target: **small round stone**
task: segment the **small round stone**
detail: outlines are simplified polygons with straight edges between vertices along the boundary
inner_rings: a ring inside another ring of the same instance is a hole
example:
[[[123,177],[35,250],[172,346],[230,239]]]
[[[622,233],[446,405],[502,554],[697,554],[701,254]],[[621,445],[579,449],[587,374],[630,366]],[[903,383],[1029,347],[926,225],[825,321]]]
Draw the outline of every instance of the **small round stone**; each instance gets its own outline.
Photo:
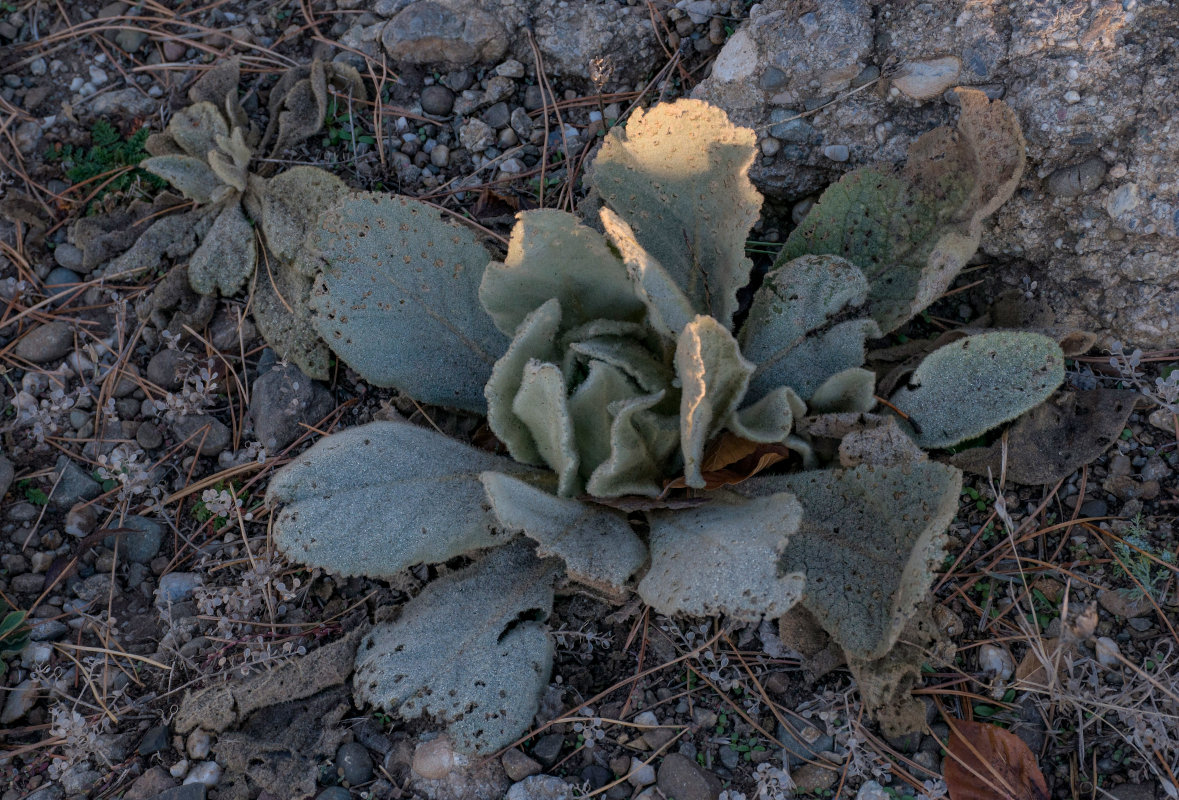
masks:
[[[424,113],[436,116],[444,116],[450,114],[453,108],[455,99],[454,92],[444,86],[438,84],[423,88],[420,100],[422,109]]]
[[[845,145],[831,145],[824,148],[823,152],[824,156],[831,160],[839,162],[847,161],[850,155],[849,148]]]
[[[316,800],[351,800],[351,794],[345,787],[335,786],[324,789],[316,796]]]
[[[373,776],[373,762],[366,748],[360,744],[353,741],[339,746],[336,756],[337,771],[345,782],[352,786],[363,784],[371,780]]]

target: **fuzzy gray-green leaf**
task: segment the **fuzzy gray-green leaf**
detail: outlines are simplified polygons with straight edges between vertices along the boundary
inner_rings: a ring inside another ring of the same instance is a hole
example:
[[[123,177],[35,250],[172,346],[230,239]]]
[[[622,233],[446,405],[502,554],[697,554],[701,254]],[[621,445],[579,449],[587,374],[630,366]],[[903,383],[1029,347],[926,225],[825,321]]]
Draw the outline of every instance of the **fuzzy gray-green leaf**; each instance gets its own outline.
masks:
[[[520,324],[512,343],[494,366],[485,388],[488,424],[492,431],[507,447],[513,458],[523,463],[538,464],[545,463],[527,426],[514,412],[513,403],[521,387],[525,366],[532,360],[551,361],[557,357],[554,340],[562,320],[562,309],[558,300],[554,297],[531,312]]]
[[[537,556],[558,556],[563,560],[570,577],[616,599],[622,599],[627,593],[625,585],[628,579],[643,566],[647,557],[646,547],[630,527],[624,514],[595,504],[557,497],[516,478],[499,473],[488,472],[481,475],[488,497],[501,527],[509,531],[522,532],[538,544]]]
[[[307,243],[307,236],[316,226],[320,214],[350,191],[344,182],[327,171],[314,167],[301,165],[287,169],[264,183],[260,198],[260,227],[271,251],[281,259],[298,265],[312,260],[296,258]]]
[[[216,104],[202,100],[176,112],[169,122],[167,132],[182,150],[190,156],[203,160],[207,159],[208,153],[216,149],[216,137],[229,135],[228,125]]]
[[[859,367],[853,367],[833,375],[824,382],[813,394],[808,405],[811,413],[868,412],[875,406],[875,373]]]
[[[604,362],[619,368],[643,389],[645,393],[651,393],[670,387],[675,377],[673,370],[661,362],[637,341],[631,338],[618,336],[598,336],[571,343],[568,350],[588,360],[595,360]]]
[[[331,373],[329,364],[330,352],[319,336],[312,319],[311,304],[313,280],[291,265],[269,254],[262,248],[255,276],[252,312],[260,334],[282,359],[293,362],[309,377],[320,380],[328,380]]]
[[[705,445],[722,428],[739,406],[755,366],[744,359],[735,339],[715,318],[699,316],[684,328],[677,343],[675,357],[676,371],[682,385],[680,410],[681,446],[684,460],[685,480],[689,487],[704,488],[705,482],[701,472]]]
[[[525,469],[510,460],[477,450],[436,432],[401,422],[373,422],[326,437],[275,474],[266,493],[268,504],[283,504],[274,522],[277,545],[290,559],[345,576],[391,577],[418,563],[437,563],[506,541],[496,532],[494,518],[484,507],[484,489],[478,475],[486,470],[520,475]]]
[[[552,667],[553,646],[544,623],[552,611],[553,586],[561,568],[558,559],[537,560],[529,544],[518,542],[495,550],[476,563],[434,581],[403,607],[397,621],[377,626],[359,645],[353,686],[358,702],[369,703],[410,720],[426,714],[445,725],[457,752],[487,756],[507,746],[530,727]]]
[[[200,204],[212,203],[227,187],[209,167],[204,160],[185,155],[164,155],[151,157],[141,161],[139,166],[165,180],[184,195],[188,199]]]
[[[968,337],[943,346],[929,355],[908,378],[908,384],[895,392],[890,399],[897,409],[905,415],[915,431],[915,442],[928,449],[949,447],[979,435],[1032,409],[1048,398],[1064,379],[1064,358],[1057,341],[1041,334],[1013,331],[996,331]]]
[[[641,393],[632,381],[619,369],[601,361],[594,361],[589,364],[588,374],[569,397],[568,404],[574,427],[574,435],[580,462],[579,468],[583,479],[588,481],[597,467],[607,460],[611,453],[611,429],[614,421],[609,409],[617,402],[639,397]]]
[[[724,427],[739,436],[750,441],[765,443],[777,443],[784,442],[791,431],[794,419],[805,413],[806,405],[790,387],[780,387],[749,406],[731,413]]]
[[[597,466],[586,485],[586,492],[595,497],[617,497],[627,495],[658,496],[662,490],[662,482],[669,460],[679,445],[679,420],[673,417],[655,412],[667,393],[662,391],[655,394],[617,401],[608,409],[613,418],[610,429],[610,457]]]
[[[781,570],[805,573],[807,580],[803,603],[848,654],[861,658],[877,658],[890,650],[919,603],[927,596],[935,567],[940,563],[945,530],[957,510],[961,471],[935,462],[923,461],[892,466],[862,466],[848,470],[810,470],[789,475],[750,478],[739,486],[742,492],[756,497],[791,491],[802,505],[802,524],[781,556]]]
[[[520,386],[512,402],[512,411],[528,430],[542,459],[558,475],[558,494],[566,498],[580,493],[579,455],[576,447],[573,424],[569,410],[566,384],[560,369],[554,364],[531,360],[524,366]]]
[[[799,569],[779,569],[780,557],[800,525],[802,508],[793,496],[786,492],[747,500],[729,492],[713,491],[709,504],[695,508],[649,513],[651,566],[637,588],[642,599],[660,613],[703,617],[724,614],[736,620],[750,621],[781,616],[799,601],[807,581]]]
[[[526,315],[550,298],[558,299],[564,312],[566,327],[579,326],[599,319],[629,321],[642,319],[644,308],[627,276],[626,269],[598,232],[582,224],[570,213],[546,209],[517,214],[504,263],[492,262],[485,271],[479,291],[479,299],[501,332],[511,336]]]
[[[700,101],[685,99],[634,112],[625,126],[611,129],[585,180],[632,229],[639,245],[671,275],[673,281],[685,292],[695,313],[710,314],[728,328],[737,309],[736,292],[747,283],[752,262],[744,254],[745,240],[760,211],[762,199],[747,176],[756,152],[754,131],[732,125],[723,110]]]
[[[342,199],[322,214],[310,239],[325,264],[312,299],[316,326],[322,338],[341,358],[373,385],[398,387],[420,401],[483,413],[486,409],[483,390],[493,365],[509,344],[478,303],[478,287],[489,256],[469,230],[444,223],[436,210],[408,198],[376,193],[357,193]]]
[[[190,259],[188,269],[189,284],[198,294],[230,296],[239,292],[253,273],[257,262],[257,249],[253,228],[243,213],[240,202],[233,201],[226,203],[201,243]]]

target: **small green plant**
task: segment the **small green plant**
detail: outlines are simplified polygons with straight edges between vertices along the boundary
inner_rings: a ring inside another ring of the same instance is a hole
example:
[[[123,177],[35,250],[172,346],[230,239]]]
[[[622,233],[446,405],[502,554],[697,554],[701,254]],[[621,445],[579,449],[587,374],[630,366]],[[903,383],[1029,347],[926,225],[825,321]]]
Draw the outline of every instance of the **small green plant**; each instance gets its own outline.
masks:
[[[1137,514],[1122,537],[1122,541],[1114,542],[1114,549],[1127,573],[1132,579],[1132,585],[1118,590],[1131,600],[1141,600],[1148,596],[1160,600],[1159,594],[1174,573],[1175,553],[1165,548],[1156,548],[1150,543],[1148,530],[1144,527],[1141,514]]]
[[[512,458],[503,458],[406,423],[378,422],[326,437],[274,476],[268,489],[277,544],[291,559],[343,575],[392,576],[414,565],[470,556],[471,564],[436,580],[361,643],[354,680],[356,698],[408,719],[427,714],[446,727],[458,751],[487,754],[512,741],[529,726],[552,665],[552,643],[545,626],[558,582],[571,581],[614,601],[635,594],[667,616],[779,617],[800,603],[843,649],[866,702],[889,732],[922,725],[923,707],[909,696],[924,657],[921,609],[961,492],[961,473],[924,453],[970,440],[1040,404],[1063,380],[1063,354],[1054,339],[1016,331],[979,332],[932,350],[878,411],[876,375],[865,367],[870,343],[915,316],[944,291],[978,246],[984,220],[1012,193],[1023,169],[1023,140],[1010,108],[964,89],[958,129],[933,131],[915,143],[905,168],[857,170],[830,188],[785,243],[742,320],[737,299],[753,272],[744,247],[763,200],[748,179],[756,138],[709,105],[687,100],[654,107],[609,132],[585,179],[602,205],[594,227],[572,214],[546,209],[519,214],[503,261],[495,261],[469,230],[445,224],[436,210],[407,198],[357,192],[336,197],[308,230],[303,264],[317,277],[308,301],[309,319],[324,343],[370,384],[400,388],[418,401],[483,415]],[[748,456],[781,472],[752,478],[738,465]]]
[[[49,498],[47,494],[28,480],[20,480],[17,485],[17,489],[22,492],[26,500],[34,505],[40,506],[44,506],[48,504]]]
[[[375,143],[375,139],[372,135],[363,133],[357,118],[346,104],[342,104],[336,95],[331,95],[328,100],[324,124],[324,131],[325,135],[322,141],[322,147],[334,147],[341,144],[365,143],[370,145]]]
[[[92,190],[102,187],[92,200],[89,209],[96,210],[101,200],[109,194],[125,192],[137,184],[141,184],[147,195],[167,186],[162,179],[142,169],[124,169],[137,166],[149,155],[144,146],[151,132],[145,125],[126,137],[107,120],[97,120],[91,130],[91,144],[87,149],[68,144],[55,146],[45,153],[45,160],[61,164],[66,178],[73,184],[88,184]]]
[[[7,664],[5,659],[22,651],[29,642],[30,627],[25,623],[27,615],[25,611],[11,609],[6,603],[0,600],[0,677],[7,672]]]

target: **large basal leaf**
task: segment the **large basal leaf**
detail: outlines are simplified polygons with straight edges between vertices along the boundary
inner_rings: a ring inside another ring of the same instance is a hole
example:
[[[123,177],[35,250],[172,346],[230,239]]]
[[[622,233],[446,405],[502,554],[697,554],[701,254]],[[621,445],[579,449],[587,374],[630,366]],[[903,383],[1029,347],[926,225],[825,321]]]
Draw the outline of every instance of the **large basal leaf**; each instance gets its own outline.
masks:
[[[188,274],[190,286],[199,294],[230,296],[238,293],[254,272],[258,256],[254,230],[242,211],[241,204],[235,199],[225,204],[199,246],[189,259]]]
[[[643,566],[647,557],[646,547],[631,528],[624,514],[594,504],[557,497],[516,478],[499,473],[487,472],[481,476],[489,500],[501,527],[512,532],[521,532],[537,543],[537,556],[558,556],[563,560],[570,577],[618,600],[626,597],[626,581]]]
[[[608,208],[602,207],[600,217],[607,235],[620,253],[637,296],[646,307],[649,322],[656,332],[668,339],[676,340],[683,328],[698,314],[689,298],[676,282],[675,278],[648,252],[642,247],[625,221]]]
[[[774,618],[787,612],[800,598],[807,580],[801,570],[780,568],[781,555],[798,528],[803,511],[797,500],[788,493],[778,493],[747,500],[722,490],[711,493],[709,505],[673,511],[649,512],[651,567],[637,588],[642,599],[660,613],[706,617],[722,614],[738,620],[755,621],[764,617]]]
[[[277,105],[273,96],[270,103],[272,117],[277,119],[277,134],[271,150],[271,155],[276,155],[319,131],[322,127],[326,114],[328,97],[325,65],[317,59],[311,64],[307,77],[296,81],[289,89],[279,95],[280,100]],[[277,85],[271,95],[278,90]]]
[[[525,366],[531,361],[553,361],[556,357],[555,339],[562,320],[562,309],[558,300],[554,298],[547,301],[530,313],[522,322],[506,352],[495,364],[484,389],[487,406],[487,420],[492,431],[507,447],[513,458],[520,462],[539,465],[545,463],[527,426],[514,412],[513,403],[521,387]]]
[[[357,702],[375,705],[410,720],[426,714],[445,726],[457,752],[487,756],[508,745],[530,727],[552,667],[553,647],[544,622],[551,613],[554,583],[561,569],[558,559],[537,560],[529,543],[517,542],[495,550],[473,565],[434,581],[403,607],[397,621],[377,626],[359,645],[353,684]]]
[[[565,327],[581,326],[599,319],[633,321],[643,318],[644,307],[627,275],[626,268],[598,232],[580,223],[576,217],[566,212],[547,209],[518,213],[504,262],[492,262],[485,271],[479,291],[480,300],[500,331],[511,337],[525,316],[551,298],[558,299],[565,314]]]
[[[684,461],[684,473],[687,486],[694,488],[704,488],[705,484],[701,471],[705,445],[729,421],[745,394],[754,366],[743,358],[736,340],[717,320],[707,316],[699,316],[684,328],[677,343],[675,357],[676,371],[682,384],[680,409],[681,445]]]
[[[886,333],[896,328],[943,293],[979,245],[982,220],[1006,200],[1017,185],[1024,165],[1024,143],[1014,113],[999,101],[992,102],[977,90],[957,89],[963,110],[956,130],[939,128],[918,139],[910,150],[909,161],[902,170],[862,169],[849,173],[825,192],[803,222],[792,232],[779,257],[779,264],[807,253],[835,254],[848,259],[862,269],[870,284],[869,304],[872,316]]]
[[[259,248],[258,266],[255,275],[252,312],[260,334],[281,358],[296,364],[306,375],[319,380],[327,380],[331,375],[329,350],[320,338],[312,319],[311,306],[313,279],[303,274],[292,265],[273,256],[264,248]]]
[[[891,403],[905,416],[915,433],[914,440],[925,449],[949,447],[977,436],[1032,409],[1048,398],[1064,379],[1064,356],[1055,340],[1040,334],[1009,331],[997,331],[968,337],[944,346],[930,354],[908,378],[908,384],[892,394]]]
[[[504,458],[475,449],[433,431],[398,422],[373,422],[324,438],[277,473],[267,489],[267,503],[283,505],[274,524],[276,543],[290,559],[346,576],[390,577],[415,564],[439,562],[504,542],[487,508],[480,472],[493,471],[520,474],[523,468]]]
[[[357,193],[343,199],[322,214],[311,238],[325,265],[312,297],[316,328],[328,346],[368,381],[379,386],[396,386],[420,401],[482,413],[486,411],[483,389],[493,365],[509,344],[478,302],[478,287],[489,256],[469,230],[446,224],[435,209],[408,198],[376,193]]]
[[[739,336],[742,354],[756,365],[750,386],[750,397],[760,397],[780,386],[791,386],[805,401],[833,375],[863,365],[865,339],[880,335],[872,320],[855,318],[863,315],[855,313],[866,301],[869,285],[860,269],[848,260],[832,255],[803,255],[778,265],[769,273],[754,297],[749,314]]]
[[[938,463],[926,461],[889,467],[863,466],[848,470],[811,470],[784,476],[755,476],[738,488],[754,498],[784,491],[794,493],[802,507],[802,524],[781,557],[781,570],[805,573],[807,581],[803,604],[850,655],[865,659],[879,658],[891,649],[901,631],[929,591],[933,570],[940,562],[944,532],[956,512],[961,483],[961,471]]]
[[[756,154],[754,131],[732,125],[723,110],[699,101],[684,99],[636,111],[625,126],[611,129],[585,179],[596,190],[610,208],[628,223],[641,247],[668,271],[677,285],[686,292],[696,312],[713,316],[728,328],[737,309],[736,292],[748,282],[751,263],[744,255],[745,239],[757,219],[763,199],[746,176]]]
[[[188,199],[200,204],[207,204],[213,202],[227,192],[231,191],[209,167],[204,160],[186,155],[163,155],[147,158],[140,162],[139,167],[156,175],[169,183]]]
[[[217,149],[216,137],[228,135],[229,131],[227,122],[219,110],[219,104],[201,101],[176,112],[168,123],[167,132],[173,140],[187,155],[205,161],[209,152]]]
[[[237,94],[240,77],[241,56],[234,56],[229,58],[219,59],[193,83],[188,92],[189,100],[195,104],[205,102],[220,107],[231,92]]]
[[[676,417],[658,413],[654,410],[664,399],[666,392],[662,391],[657,393],[614,402],[607,408],[613,419],[610,428],[610,456],[595,469],[586,484],[586,492],[593,497],[610,498],[631,495],[658,497],[662,491],[662,482],[669,460],[679,446],[679,422]]]
[[[314,167],[301,165],[293,167],[266,181],[259,197],[261,230],[270,250],[281,259],[297,264],[311,261],[296,258],[307,244],[306,237],[315,226],[321,213],[349,192],[344,182],[327,171]]]

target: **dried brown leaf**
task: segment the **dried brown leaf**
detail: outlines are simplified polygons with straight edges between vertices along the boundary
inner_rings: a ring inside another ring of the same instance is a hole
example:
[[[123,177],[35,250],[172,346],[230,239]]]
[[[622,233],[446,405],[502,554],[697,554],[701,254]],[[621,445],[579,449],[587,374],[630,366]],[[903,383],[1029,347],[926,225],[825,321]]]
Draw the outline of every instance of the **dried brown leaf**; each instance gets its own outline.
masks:
[[[1030,749],[1017,735],[993,725],[948,719],[951,730],[944,775],[951,800],[1048,800],[1049,795],[1045,779]]]

